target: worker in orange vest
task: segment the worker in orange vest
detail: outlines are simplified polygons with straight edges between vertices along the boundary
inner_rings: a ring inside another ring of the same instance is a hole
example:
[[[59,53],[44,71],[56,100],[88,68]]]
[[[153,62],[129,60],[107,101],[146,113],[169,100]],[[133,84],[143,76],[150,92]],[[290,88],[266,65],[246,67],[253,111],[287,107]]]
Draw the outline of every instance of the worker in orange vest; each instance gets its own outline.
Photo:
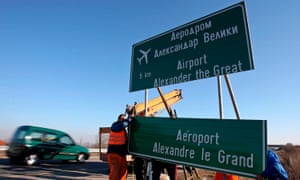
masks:
[[[118,116],[118,120],[113,123],[111,127],[108,143],[108,148],[107,155],[108,153],[109,174],[109,180],[126,180],[128,172],[127,169],[126,155],[128,154],[127,147],[127,141],[128,141],[126,129],[131,122],[131,118],[126,119],[126,115],[125,114],[121,114]]]

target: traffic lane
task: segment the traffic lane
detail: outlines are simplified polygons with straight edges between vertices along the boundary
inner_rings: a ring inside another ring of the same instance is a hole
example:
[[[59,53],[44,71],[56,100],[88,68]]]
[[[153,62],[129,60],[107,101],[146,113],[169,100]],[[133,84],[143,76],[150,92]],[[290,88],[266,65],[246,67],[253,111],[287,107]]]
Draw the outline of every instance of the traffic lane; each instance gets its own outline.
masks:
[[[84,179],[88,180],[99,179],[108,179],[108,164],[99,160],[94,159],[88,160],[84,163],[79,163],[73,162],[63,163],[60,161],[43,161],[38,165],[34,166],[20,165],[15,165],[10,163],[8,158],[0,158],[0,180],[7,179],[13,180],[30,179],[52,179],[59,180],[76,179],[80,179],[80,180]]]

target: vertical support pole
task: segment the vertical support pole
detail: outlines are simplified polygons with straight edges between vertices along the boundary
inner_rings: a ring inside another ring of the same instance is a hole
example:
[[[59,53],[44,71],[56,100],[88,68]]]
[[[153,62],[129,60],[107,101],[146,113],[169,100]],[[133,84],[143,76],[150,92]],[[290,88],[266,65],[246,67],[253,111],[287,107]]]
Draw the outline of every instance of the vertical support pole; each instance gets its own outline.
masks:
[[[225,78],[229,93],[230,93],[230,95],[233,105],[237,119],[237,120],[241,120],[240,119],[238,108],[236,104],[235,99],[232,88],[230,82],[229,78],[227,74],[224,75]]]
[[[161,87],[157,87],[158,93],[159,91],[160,97],[161,97],[167,111],[170,117],[170,118],[175,119],[174,114],[173,116],[172,110],[169,105],[168,105],[166,100],[160,88]]]
[[[100,160],[103,160],[101,159],[102,157],[102,153],[101,152],[102,146],[101,141],[102,143],[102,136],[101,138],[102,132],[100,127],[99,129],[99,145],[98,143],[99,149],[99,153],[100,157],[99,155]]]
[[[149,178],[149,180],[152,180],[152,163],[150,159],[147,163],[147,172],[146,172]]]
[[[220,120],[223,120],[224,115],[223,112],[223,100],[222,91],[222,87],[221,76],[219,75],[217,75],[218,91],[219,107],[219,112]],[[221,179],[226,180],[226,174],[224,173],[222,173],[223,178]]]
[[[147,165],[146,174],[144,177],[144,180],[145,178],[146,180],[148,175],[148,179],[151,180],[152,180],[152,163],[149,159],[149,161],[147,161]],[[145,117],[149,116],[148,115],[148,89],[145,89],[145,111],[144,109],[145,113]]]
[[[229,78],[227,74],[224,75],[224,76],[226,83],[229,93],[233,106],[236,116],[237,120],[240,120],[239,112],[238,109],[235,99],[233,91],[231,85]],[[222,98],[220,94],[221,94],[221,82],[220,82],[221,80],[219,76],[218,77],[218,83],[219,101],[220,115],[221,121],[223,118],[223,111],[221,106],[220,106],[222,103]],[[226,180],[227,178],[225,173],[223,173],[223,180]]]
[[[145,104],[144,107],[145,105],[145,111],[144,109],[145,113],[144,112],[146,118],[147,115],[148,117],[148,112],[147,114],[148,110],[147,112],[148,108],[148,89],[145,89],[145,102],[144,100]]]
[[[161,87],[157,87],[158,93],[159,91],[160,97],[161,97],[166,109],[167,110],[170,117],[170,118],[175,119],[177,118],[175,113],[174,115],[170,106],[169,106],[160,88]],[[175,171],[175,177],[177,180],[177,165],[175,165],[176,170]],[[183,169],[185,170],[185,168]],[[183,172],[185,173],[185,171]]]
[[[218,92],[219,106],[219,114],[221,121],[223,118],[223,106],[222,93],[222,89],[221,76],[219,75],[217,76],[218,88]]]

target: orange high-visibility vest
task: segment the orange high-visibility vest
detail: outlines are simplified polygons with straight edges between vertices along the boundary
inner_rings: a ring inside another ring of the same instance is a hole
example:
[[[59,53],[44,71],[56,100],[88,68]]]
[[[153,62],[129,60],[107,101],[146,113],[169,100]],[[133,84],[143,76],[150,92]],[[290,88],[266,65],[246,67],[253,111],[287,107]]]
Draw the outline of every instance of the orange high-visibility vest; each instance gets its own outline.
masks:
[[[108,139],[108,144],[113,145],[124,145],[126,143],[127,139],[126,133],[125,130],[123,130],[118,132],[110,131],[109,141]]]
[[[224,178],[224,174],[226,176],[226,180],[237,180],[240,178],[238,176],[230,174],[225,174],[220,172],[216,172],[215,180],[223,180]]]

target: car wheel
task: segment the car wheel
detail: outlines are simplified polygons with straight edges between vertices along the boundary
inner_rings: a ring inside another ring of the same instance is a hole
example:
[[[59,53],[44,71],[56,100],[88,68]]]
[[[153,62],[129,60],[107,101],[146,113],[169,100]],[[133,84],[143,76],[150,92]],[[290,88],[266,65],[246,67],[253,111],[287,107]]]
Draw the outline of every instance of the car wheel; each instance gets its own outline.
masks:
[[[25,158],[25,163],[28,165],[33,165],[37,164],[38,160],[38,158],[36,154],[32,154],[28,156]]]
[[[85,162],[86,158],[85,154],[84,153],[80,153],[77,157],[77,162],[81,163]]]

